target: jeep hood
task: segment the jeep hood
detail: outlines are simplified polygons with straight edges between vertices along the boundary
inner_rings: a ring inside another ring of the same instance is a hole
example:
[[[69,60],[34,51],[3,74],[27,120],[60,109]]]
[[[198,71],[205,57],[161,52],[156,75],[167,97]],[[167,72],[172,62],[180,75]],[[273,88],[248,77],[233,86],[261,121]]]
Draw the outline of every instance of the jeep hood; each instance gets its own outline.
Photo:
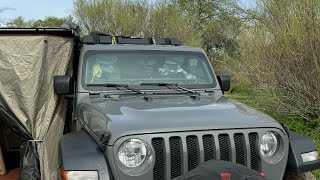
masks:
[[[201,130],[229,129],[254,128],[277,128],[282,129],[281,125],[272,118],[250,107],[238,102],[226,99],[224,96],[201,96],[200,99],[193,99],[187,96],[160,97],[147,100],[142,97],[130,97],[118,99],[100,99],[88,100],[80,104],[79,109],[81,118],[94,133],[99,137],[106,131],[110,133],[109,145],[112,145],[119,137],[136,134],[154,133]]]

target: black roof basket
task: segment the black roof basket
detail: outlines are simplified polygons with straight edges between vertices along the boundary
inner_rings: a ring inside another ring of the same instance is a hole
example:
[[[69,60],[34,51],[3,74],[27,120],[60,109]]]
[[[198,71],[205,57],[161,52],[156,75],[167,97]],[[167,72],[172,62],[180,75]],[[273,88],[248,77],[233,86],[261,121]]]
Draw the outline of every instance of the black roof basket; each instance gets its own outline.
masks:
[[[146,45],[153,44],[153,42],[152,38],[135,38],[120,36],[116,36],[115,39],[117,44],[144,44]]]
[[[101,32],[95,31],[96,32],[92,32],[88,35],[84,35],[82,39],[82,42],[85,44],[112,44],[112,36],[109,35]]]
[[[155,38],[155,43],[158,45],[172,45],[179,46],[180,44],[179,40],[176,38]]]
[[[114,37],[108,34],[102,33],[104,32],[102,32],[96,31],[92,32],[88,35],[84,35],[82,38],[82,43],[85,44],[131,44],[150,45],[155,45],[153,44],[162,45],[170,45],[179,46],[180,44],[179,40],[176,38],[137,38],[122,36],[116,36]]]

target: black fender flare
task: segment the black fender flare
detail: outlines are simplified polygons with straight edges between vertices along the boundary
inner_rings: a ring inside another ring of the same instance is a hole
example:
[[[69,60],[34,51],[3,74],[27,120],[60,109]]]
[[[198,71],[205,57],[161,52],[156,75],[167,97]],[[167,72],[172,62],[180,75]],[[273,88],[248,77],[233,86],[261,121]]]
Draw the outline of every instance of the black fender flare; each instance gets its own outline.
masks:
[[[104,153],[100,151],[96,142],[90,137],[88,133],[83,130],[78,131],[66,134],[60,139],[59,147],[59,151],[60,167],[67,171],[75,170],[84,171],[98,171],[99,177],[100,180],[111,180],[113,179],[111,171]]]
[[[309,162],[303,162],[301,155],[301,154],[310,152],[317,151],[317,147],[315,143],[309,138],[299,134],[292,131],[289,131],[289,153],[287,166],[286,170],[289,172],[300,173],[302,173],[318,169],[320,169],[320,160],[317,160]]]

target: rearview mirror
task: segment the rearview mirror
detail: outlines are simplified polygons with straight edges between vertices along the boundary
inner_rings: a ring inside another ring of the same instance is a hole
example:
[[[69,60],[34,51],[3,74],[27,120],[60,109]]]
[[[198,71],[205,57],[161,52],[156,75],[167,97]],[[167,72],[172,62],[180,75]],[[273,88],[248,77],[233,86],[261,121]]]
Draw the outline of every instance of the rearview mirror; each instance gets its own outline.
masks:
[[[73,93],[73,86],[74,82],[72,77],[70,76],[56,75],[58,76],[54,76],[54,90],[55,94],[60,95],[69,95]]]
[[[217,78],[219,82],[221,89],[223,92],[231,90],[230,89],[230,76],[226,74],[222,74],[218,76],[217,77]]]

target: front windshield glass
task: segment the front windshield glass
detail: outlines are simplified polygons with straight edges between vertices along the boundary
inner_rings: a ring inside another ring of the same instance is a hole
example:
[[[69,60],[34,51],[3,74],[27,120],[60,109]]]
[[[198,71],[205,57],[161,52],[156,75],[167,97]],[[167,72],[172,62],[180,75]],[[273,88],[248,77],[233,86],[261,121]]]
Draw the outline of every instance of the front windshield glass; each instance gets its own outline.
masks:
[[[121,50],[115,51],[91,51],[87,51],[84,56],[84,67],[85,83],[86,85],[95,84],[106,84],[113,83],[119,84],[138,85],[141,83],[177,83],[180,85],[206,85],[213,88],[215,84],[211,70],[205,55],[199,52],[192,52],[160,51],[125,51]]]

